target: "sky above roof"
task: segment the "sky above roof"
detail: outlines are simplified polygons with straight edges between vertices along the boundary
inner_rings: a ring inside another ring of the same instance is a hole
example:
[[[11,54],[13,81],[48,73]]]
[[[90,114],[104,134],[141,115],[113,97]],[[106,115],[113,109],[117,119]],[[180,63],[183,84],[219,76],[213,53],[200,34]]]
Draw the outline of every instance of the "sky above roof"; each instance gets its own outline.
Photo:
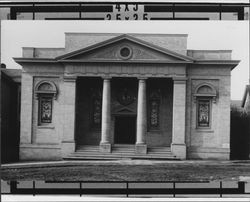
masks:
[[[231,99],[236,100],[241,100],[243,97],[245,86],[249,80],[249,21],[2,21],[1,26],[1,62],[6,64],[8,68],[22,68],[18,64],[14,62],[13,57],[22,57],[22,47],[40,47],[63,48],[65,45],[65,32],[101,33],[122,33],[167,34],[188,34],[187,47],[188,49],[207,50],[232,50],[232,60],[241,60],[240,64],[232,71],[231,88]]]

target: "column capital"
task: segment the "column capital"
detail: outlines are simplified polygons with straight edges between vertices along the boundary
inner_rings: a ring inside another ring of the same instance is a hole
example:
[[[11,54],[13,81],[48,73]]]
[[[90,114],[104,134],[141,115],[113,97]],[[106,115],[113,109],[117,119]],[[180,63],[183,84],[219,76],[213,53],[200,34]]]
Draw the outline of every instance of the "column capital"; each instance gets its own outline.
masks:
[[[77,76],[64,76],[63,78],[64,82],[75,82],[77,78]]]
[[[101,77],[103,78],[101,79],[106,80],[111,80],[113,78],[110,76],[106,75]]]
[[[139,80],[147,80],[148,78],[149,77],[141,76],[136,78]]]

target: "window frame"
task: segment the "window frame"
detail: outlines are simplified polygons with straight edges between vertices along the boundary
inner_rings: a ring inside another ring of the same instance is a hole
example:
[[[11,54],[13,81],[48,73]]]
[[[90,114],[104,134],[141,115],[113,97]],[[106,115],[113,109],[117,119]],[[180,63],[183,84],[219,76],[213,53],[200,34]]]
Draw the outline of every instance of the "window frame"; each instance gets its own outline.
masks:
[[[212,99],[208,97],[198,97],[196,103],[196,129],[211,129],[212,127]],[[205,101],[209,103],[209,110],[208,115],[209,121],[208,119],[209,125],[207,126],[200,126],[199,123],[199,105],[202,100],[204,102]]]
[[[51,81],[47,81],[43,80],[39,82],[38,82],[35,88],[35,98],[38,100],[37,105],[37,116],[38,114],[37,121],[37,126],[40,127],[46,126],[51,127],[53,127],[53,114],[54,100],[58,99],[57,98],[58,91],[56,85]],[[51,121],[47,123],[46,122],[42,122],[42,100],[44,99],[49,99],[51,103]],[[40,88],[44,85],[48,85],[51,87],[48,89],[42,89]]]
[[[44,95],[41,94],[38,99],[38,126],[44,126],[51,125],[53,122],[53,96],[44,94]],[[51,117],[50,122],[42,122],[42,101],[43,99],[47,99],[48,101],[48,98],[51,103]]]

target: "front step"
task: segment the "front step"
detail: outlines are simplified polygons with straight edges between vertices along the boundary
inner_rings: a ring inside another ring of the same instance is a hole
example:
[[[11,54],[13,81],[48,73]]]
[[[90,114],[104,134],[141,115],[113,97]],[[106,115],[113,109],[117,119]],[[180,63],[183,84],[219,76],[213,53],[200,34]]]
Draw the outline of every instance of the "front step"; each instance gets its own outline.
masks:
[[[148,150],[147,154],[139,154],[135,153],[135,145],[113,145],[112,148],[112,152],[110,153],[100,153],[99,150],[99,146],[83,145],[77,147],[77,151],[73,153],[64,159],[69,160],[85,160],[83,159],[90,160],[107,160],[128,159],[149,159],[170,160],[178,160],[178,158],[172,154],[170,148],[164,147],[154,147],[148,148]]]

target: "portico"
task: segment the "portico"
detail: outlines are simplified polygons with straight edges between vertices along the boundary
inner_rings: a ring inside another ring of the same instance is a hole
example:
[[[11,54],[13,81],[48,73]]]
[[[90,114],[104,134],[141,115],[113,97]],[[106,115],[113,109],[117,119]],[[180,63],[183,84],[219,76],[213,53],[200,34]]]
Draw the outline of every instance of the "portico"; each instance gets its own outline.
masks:
[[[178,132],[178,126],[181,120],[184,125],[185,121],[183,114],[185,114],[185,103],[176,100],[183,99],[183,92],[185,96],[186,81],[185,77],[164,78],[140,77],[84,77],[80,76],[75,78],[76,95],[86,93],[86,98],[79,97],[76,107],[78,114],[76,114],[75,135],[72,130],[72,140],[76,136],[75,143],[76,147],[88,146],[92,145],[95,146],[99,145],[99,151],[102,153],[112,153],[112,146],[117,145],[134,145],[134,149],[135,154],[147,154],[148,147],[161,147],[171,148],[172,153],[179,152],[179,158],[185,158],[186,153],[185,136],[185,130]],[[182,113],[182,115],[173,115],[175,109],[175,113]],[[89,93],[87,89],[81,86],[89,86]],[[88,114],[83,117],[84,112]],[[83,109],[83,102],[86,107]],[[177,104],[173,104],[175,99]],[[89,123],[84,124],[84,120]],[[182,110],[177,109],[181,106]],[[173,90],[177,89],[178,93]],[[157,103],[156,107],[152,109],[155,105]]]

